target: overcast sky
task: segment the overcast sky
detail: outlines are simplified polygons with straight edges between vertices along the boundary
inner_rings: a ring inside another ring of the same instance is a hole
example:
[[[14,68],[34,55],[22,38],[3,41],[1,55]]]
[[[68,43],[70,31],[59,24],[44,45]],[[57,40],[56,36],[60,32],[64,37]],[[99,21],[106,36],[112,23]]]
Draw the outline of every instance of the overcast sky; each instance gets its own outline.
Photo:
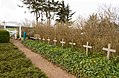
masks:
[[[28,9],[23,9],[18,7],[17,4],[21,4],[21,5],[23,4],[19,1],[21,0],[0,0],[0,21],[16,21],[21,22],[26,18],[30,20],[34,20],[34,17],[32,13],[31,15],[28,11],[25,13],[23,12],[27,10]],[[76,13],[73,17],[73,19],[75,19],[80,15],[84,17],[88,17],[88,15],[97,11],[99,7],[100,6],[104,4],[110,5],[114,6],[119,7],[119,0],[63,0],[67,3],[69,3],[70,7],[73,11],[76,11]]]

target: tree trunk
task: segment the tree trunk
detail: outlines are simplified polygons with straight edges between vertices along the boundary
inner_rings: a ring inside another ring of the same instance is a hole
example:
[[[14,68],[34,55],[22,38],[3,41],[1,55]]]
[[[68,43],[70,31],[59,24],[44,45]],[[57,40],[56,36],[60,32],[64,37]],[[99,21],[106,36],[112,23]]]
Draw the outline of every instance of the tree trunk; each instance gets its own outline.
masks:
[[[47,23],[49,27],[51,23],[51,15],[49,10],[48,14],[48,18]]]
[[[36,26],[38,26],[38,13],[36,11]]]
[[[47,25],[50,26],[51,22],[50,18],[48,18],[47,21]]]

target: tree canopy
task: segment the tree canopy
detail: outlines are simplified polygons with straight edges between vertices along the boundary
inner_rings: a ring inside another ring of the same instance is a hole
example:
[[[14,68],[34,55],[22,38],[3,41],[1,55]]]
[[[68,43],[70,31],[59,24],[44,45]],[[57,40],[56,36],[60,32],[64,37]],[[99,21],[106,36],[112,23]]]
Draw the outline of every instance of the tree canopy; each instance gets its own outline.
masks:
[[[41,19],[41,23],[44,19],[45,17],[47,19],[47,23],[50,25],[52,19],[56,21],[56,22],[67,23],[71,22],[72,17],[75,13],[74,11],[72,14],[72,10],[70,8],[69,4],[66,5],[64,1],[59,2],[61,1],[51,0],[21,0],[24,5],[25,6],[29,9],[31,13],[34,13],[36,20],[37,25],[40,17]],[[54,18],[55,16],[55,20]]]

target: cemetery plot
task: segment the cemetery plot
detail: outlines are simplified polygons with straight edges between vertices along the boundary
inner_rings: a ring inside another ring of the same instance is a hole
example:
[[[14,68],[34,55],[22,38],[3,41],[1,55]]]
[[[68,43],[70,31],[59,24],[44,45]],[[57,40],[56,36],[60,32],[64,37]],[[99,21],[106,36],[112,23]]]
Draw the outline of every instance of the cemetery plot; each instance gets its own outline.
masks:
[[[59,66],[63,67],[63,69],[65,69],[69,72],[76,75],[79,78],[98,78],[96,77],[101,78],[118,78],[119,76],[119,62],[117,57],[113,57],[112,59],[108,60],[107,60],[104,55],[103,57],[101,54],[92,54],[92,56],[87,57],[83,51],[75,51],[70,48],[64,48],[52,45],[48,45],[48,44],[37,41],[30,40],[24,41],[23,44],[28,47],[34,50],[38,53],[43,55],[45,57],[52,62],[58,65]]]
[[[30,60],[26,59],[25,55],[17,49],[18,48],[13,45],[14,44],[8,43],[3,43],[5,44],[0,43],[0,78],[47,78],[47,77],[43,72],[42,73],[40,69],[35,68],[32,64]]]

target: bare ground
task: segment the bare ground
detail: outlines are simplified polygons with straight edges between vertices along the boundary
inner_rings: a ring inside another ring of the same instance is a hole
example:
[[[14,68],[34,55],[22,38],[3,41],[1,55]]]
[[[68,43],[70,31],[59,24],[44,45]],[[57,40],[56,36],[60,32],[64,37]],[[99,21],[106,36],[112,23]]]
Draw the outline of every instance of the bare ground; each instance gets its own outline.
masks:
[[[64,70],[63,70],[59,67],[58,67],[55,65],[51,63],[40,55],[31,51],[31,50],[27,48],[22,44],[21,45],[21,41],[16,40],[12,40],[12,42],[17,48],[18,46],[18,49],[22,51],[26,56],[26,57],[30,59],[34,65],[40,69],[50,78],[76,78],[76,77],[68,73]]]

